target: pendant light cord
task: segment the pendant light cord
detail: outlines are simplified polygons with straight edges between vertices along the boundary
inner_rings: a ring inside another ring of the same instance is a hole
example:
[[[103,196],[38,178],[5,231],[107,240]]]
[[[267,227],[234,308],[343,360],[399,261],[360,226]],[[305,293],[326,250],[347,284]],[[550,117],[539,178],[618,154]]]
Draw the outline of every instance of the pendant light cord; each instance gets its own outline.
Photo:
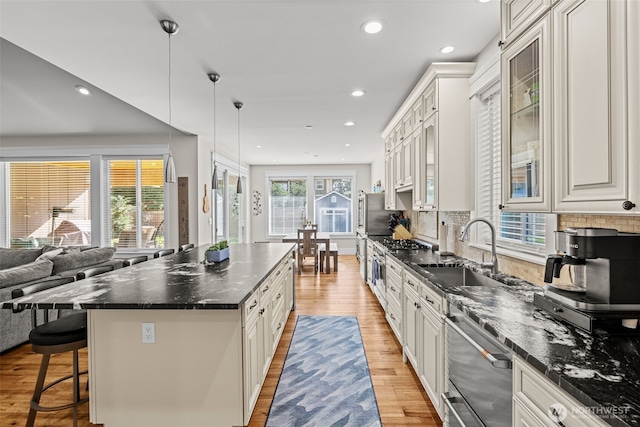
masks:
[[[169,103],[169,142],[170,146],[169,148],[171,153],[172,131],[172,113],[171,90],[171,35],[169,32],[169,42],[168,40],[169,46],[168,51],[169,55],[168,84],[168,89],[169,91],[168,95]]]

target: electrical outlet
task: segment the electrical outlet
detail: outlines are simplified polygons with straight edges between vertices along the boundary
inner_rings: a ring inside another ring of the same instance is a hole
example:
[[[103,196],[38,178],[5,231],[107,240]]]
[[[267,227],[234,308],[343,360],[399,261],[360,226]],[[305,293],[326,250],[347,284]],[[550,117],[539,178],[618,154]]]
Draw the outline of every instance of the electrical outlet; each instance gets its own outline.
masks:
[[[142,323],[142,343],[155,343],[155,324],[153,323]]]

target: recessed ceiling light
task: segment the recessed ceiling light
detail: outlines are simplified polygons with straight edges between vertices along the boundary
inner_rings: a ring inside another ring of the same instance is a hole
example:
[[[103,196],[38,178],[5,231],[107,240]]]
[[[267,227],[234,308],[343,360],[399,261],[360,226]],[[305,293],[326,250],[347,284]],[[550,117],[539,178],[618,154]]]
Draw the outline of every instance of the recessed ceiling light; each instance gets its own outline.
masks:
[[[314,127],[311,125],[306,125],[305,128],[307,129],[311,129]]]
[[[440,49],[440,52],[446,54],[450,53],[454,51],[454,47],[452,46],[445,46]]]
[[[342,158],[341,161],[344,161],[346,159]]]
[[[345,144],[346,147],[350,147],[350,144],[348,143]]]
[[[491,0],[478,0],[478,2],[483,3],[488,2]]]
[[[382,22],[377,20],[372,20],[364,23],[361,28],[363,31],[369,34],[376,34],[380,32],[382,30],[383,26]]]
[[[262,145],[258,145],[255,147],[259,148],[262,148]]]
[[[352,121],[348,121],[343,124],[346,126],[354,126],[355,124],[356,123]]]
[[[77,85],[76,84],[75,89],[81,94],[87,96],[91,95],[91,91],[87,88],[85,86]]]
[[[366,91],[358,89],[356,90],[354,90],[349,94],[354,97],[359,97],[363,96],[366,92]]]

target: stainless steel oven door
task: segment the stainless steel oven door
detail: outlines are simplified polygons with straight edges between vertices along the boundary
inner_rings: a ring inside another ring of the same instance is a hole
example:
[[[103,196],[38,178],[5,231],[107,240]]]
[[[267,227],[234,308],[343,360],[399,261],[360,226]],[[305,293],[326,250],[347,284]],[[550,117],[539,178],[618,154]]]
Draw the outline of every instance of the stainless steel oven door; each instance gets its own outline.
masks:
[[[512,352],[486,331],[481,328],[454,306],[450,306],[450,317],[446,319],[449,369],[449,379],[454,386],[453,395],[447,396],[455,401],[463,402],[480,421],[484,425],[494,427],[510,427],[512,423],[512,371],[511,366]],[[453,401],[444,399],[448,406]]]

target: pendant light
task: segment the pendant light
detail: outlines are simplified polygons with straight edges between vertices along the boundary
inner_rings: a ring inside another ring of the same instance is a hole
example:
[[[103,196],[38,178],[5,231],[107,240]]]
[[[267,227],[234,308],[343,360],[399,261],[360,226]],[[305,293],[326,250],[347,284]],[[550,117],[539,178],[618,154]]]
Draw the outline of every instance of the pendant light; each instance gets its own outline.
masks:
[[[209,73],[208,75],[209,79],[213,82],[214,86],[213,107],[213,166],[212,181],[211,185],[212,191],[218,189],[218,182],[216,158],[216,84],[220,79],[220,75],[216,73]]]
[[[177,33],[179,29],[178,23],[168,20],[161,20],[160,24],[164,31],[168,34],[169,40],[169,66],[168,71],[169,113],[169,147],[171,147],[172,133],[172,119],[171,96],[171,36]],[[174,162],[170,148],[166,166],[165,169],[165,183],[176,183],[176,174]]]
[[[240,110],[243,106],[243,102],[234,102],[235,109],[236,107],[238,111],[238,174],[237,191],[236,189],[237,194],[241,194],[243,192],[242,189],[242,184],[240,170]]]

